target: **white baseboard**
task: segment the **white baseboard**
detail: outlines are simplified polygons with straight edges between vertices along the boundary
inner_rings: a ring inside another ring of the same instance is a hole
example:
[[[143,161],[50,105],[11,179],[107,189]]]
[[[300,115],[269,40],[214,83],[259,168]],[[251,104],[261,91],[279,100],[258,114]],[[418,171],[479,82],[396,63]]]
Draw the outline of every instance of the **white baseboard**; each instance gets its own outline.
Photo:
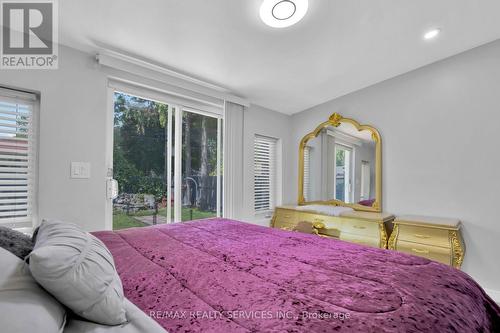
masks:
[[[498,304],[500,304],[500,291],[496,290],[488,289],[484,289],[487,294]]]

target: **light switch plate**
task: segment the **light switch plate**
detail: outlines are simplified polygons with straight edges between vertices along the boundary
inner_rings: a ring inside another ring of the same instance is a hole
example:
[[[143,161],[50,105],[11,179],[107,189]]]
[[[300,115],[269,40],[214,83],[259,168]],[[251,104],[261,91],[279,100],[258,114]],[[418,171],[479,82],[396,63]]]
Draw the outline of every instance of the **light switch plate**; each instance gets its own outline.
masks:
[[[71,162],[71,166],[70,177],[74,179],[86,179],[90,178],[90,163],[86,162]]]

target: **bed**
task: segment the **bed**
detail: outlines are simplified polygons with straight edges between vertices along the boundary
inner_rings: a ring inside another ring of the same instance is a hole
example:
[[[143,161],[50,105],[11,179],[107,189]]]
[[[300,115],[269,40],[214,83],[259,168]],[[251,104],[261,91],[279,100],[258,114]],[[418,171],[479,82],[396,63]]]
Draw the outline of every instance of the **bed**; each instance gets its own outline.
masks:
[[[104,231],[93,233],[104,242],[113,254],[118,272],[122,280],[126,297],[171,333],[182,332],[464,332],[500,332],[500,309],[468,275],[451,267],[411,255],[298,233],[263,227],[226,219],[208,219],[184,223],[130,229],[121,231]]]

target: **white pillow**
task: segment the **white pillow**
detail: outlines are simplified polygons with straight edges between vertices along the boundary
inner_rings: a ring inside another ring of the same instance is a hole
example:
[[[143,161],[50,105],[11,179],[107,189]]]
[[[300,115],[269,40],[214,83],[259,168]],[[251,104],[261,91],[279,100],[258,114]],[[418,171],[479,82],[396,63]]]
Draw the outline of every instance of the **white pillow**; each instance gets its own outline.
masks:
[[[112,255],[103,243],[92,235],[82,230],[76,225],[59,221],[45,220],[39,227],[35,245],[30,257],[29,265],[34,279],[62,303],[78,315],[88,320],[105,325],[118,325],[127,321],[124,305],[123,287],[116,271]]]
[[[0,248],[0,332],[22,333],[45,332],[62,332],[66,321],[66,312],[63,306],[49,294],[40,287],[32,277],[26,264],[19,258],[7,250]]]

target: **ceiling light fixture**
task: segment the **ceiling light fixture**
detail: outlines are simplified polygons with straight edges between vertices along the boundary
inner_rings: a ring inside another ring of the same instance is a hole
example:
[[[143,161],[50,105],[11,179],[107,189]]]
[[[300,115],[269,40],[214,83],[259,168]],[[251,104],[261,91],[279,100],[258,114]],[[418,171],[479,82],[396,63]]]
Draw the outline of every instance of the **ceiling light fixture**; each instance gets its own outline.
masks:
[[[290,26],[300,21],[305,15],[308,9],[308,0],[264,0],[260,8],[260,16],[263,22],[269,26],[276,28],[282,28]]]
[[[424,39],[426,40],[430,40],[435,38],[440,34],[441,30],[442,29],[436,28],[431,30],[430,30],[424,34]]]

